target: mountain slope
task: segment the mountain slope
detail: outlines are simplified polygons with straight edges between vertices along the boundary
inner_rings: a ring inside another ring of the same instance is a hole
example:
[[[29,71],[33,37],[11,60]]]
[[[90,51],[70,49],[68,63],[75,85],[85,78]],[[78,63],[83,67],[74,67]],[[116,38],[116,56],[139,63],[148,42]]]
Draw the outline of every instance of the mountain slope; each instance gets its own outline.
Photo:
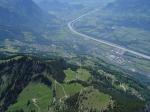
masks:
[[[113,0],[93,0],[95,1],[87,0],[77,0],[73,1],[67,0],[34,0],[42,9],[50,13],[54,14],[62,19],[66,20],[70,20],[86,12],[97,7],[101,8],[101,7],[106,5],[106,4],[111,2]]]
[[[61,28],[60,25],[60,20],[56,17],[55,16],[43,11],[38,5],[31,0],[1,0],[0,5],[0,44],[1,44],[0,48],[0,52],[6,51],[11,52],[26,52],[25,49],[29,49],[27,51],[30,49],[33,50],[33,44],[37,47],[35,48],[39,48],[39,44],[45,45],[46,44],[50,45],[52,39],[58,40],[56,39],[58,38],[53,38],[54,35],[58,34]]]
[[[34,82],[38,81],[45,84],[49,86],[51,85],[51,82],[49,81],[47,76],[49,76],[49,75],[53,74],[53,77],[55,77],[55,79],[61,82],[64,77],[62,70],[63,69],[65,69],[65,62],[64,64],[62,59],[62,61],[57,61],[51,62],[51,65],[49,66],[46,65],[48,64],[38,61],[35,60],[37,59],[33,59],[29,57],[23,57],[17,56],[17,57],[10,59],[8,63],[7,62],[4,64],[0,64],[0,68],[1,72],[0,77],[0,83],[1,87],[0,92],[0,99],[2,106],[1,104],[0,111],[2,112],[7,109],[8,106],[10,106],[10,104],[15,103],[16,99],[19,94],[30,82]],[[59,68],[59,69],[54,67],[57,66],[59,66]],[[5,68],[7,65],[8,69],[6,70]],[[48,75],[46,76],[45,77],[46,73]],[[14,93],[13,94],[13,95],[10,94]],[[60,67],[59,65],[61,65]]]
[[[78,4],[80,3],[74,4],[72,4],[67,1],[55,0],[42,0],[40,1],[34,0],[39,6],[40,8],[47,12],[51,14],[51,13],[55,15],[61,19],[65,20],[70,19],[68,18],[74,16],[74,14],[78,13],[76,12],[80,13],[84,7],[83,4]]]
[[[68,62],[63,59],[43,59],[35,57],[23,56],[13,56],[0,60],[0,111],[3,112],[7,110],[7,112],[15,112],[19,111],[27,112],[31,111],[38,112],[39,110],[43,112],[51,111],[54,112],[78,112],[87,110],[92,112],[97,111],[115,112],[119,110],[119,112],[136,112],[144,109],[145,105],[149,99],[149,91],[147,87],[139,83],[126,74],[112,70],[109,68],[104,66],[102,63],[98,62],[97,65],[84,65],[83,67],[79,67],[78,65]],[[81,61],[87,62],[92,61],[85,58]]]
[[[37,27],[41,25],[43,26],[49,23],[53,23],[56,18],[53,16],[51,16],[42,11],[32,0],[1,0],[0,7],[0,14],[1,18],[0,19],[0,24],[3,25],[9,25],[18,26],[23,25],[21,26],[35,27],[35,26]]]

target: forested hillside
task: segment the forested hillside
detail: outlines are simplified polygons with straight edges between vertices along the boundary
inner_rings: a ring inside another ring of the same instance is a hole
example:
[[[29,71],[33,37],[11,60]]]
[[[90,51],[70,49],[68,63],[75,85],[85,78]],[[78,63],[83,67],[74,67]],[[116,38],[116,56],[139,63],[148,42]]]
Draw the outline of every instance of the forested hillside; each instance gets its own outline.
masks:
[[[39,110],[43,112],[51,111],[58,112],[62,111],[65,112],[78,112],[86,110],[90,112],[101,111],[109,111],[114,112],[118,111],[125,112],[136,112],[144,109],[147,102],[149,101],[150,97],[149,89],[143,85],[138,82],[128,75],[108,68],[106,63],[99,61],[96,65],[90,64],[93,60],[86,58],[87,57],[82,58],[82,66],[78,66],[75,60],[78,60],[78,58],[71,60],[57,59],[44,59],[36,57],[22,56],[14,56],[12,57],[4,58],[0,62],[0,81],[1,79],[0,88],[0,111],[3,112],[7,110],[7,112],[27,112],[31,111],[38,112]]]

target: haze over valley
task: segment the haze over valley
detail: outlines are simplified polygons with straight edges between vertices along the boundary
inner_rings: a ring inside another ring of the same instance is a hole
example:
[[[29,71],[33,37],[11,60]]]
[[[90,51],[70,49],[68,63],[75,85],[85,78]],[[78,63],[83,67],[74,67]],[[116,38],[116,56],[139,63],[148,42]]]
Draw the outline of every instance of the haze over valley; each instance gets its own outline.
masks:
[[[150,0],[76,0],[0,0],[0,112],[150,112]]]

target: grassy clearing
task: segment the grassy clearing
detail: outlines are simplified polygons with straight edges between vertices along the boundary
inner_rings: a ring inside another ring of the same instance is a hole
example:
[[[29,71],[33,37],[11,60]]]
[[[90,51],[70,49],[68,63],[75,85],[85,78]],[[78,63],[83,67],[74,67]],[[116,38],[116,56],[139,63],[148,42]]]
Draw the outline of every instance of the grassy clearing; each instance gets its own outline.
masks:
[[[72,71],[70,68],[64,71],[64,72],[66,75],[65,82],[68,82],[76,79],[76,72]]]
[[[77,93],[81,91],[82,88],[83,90],[83,86],[82,85],[77,83],[72,83],[74,84],[63,84],[63,86],[65,90],[67,95],[71,95]]]
[[[107,109],[107,108],[109,105],[110,104],[112,105],[111,97],[108,95],[98,91],[99,90],[94,89],[91,87],[88,88],[82,92],[82,94],[80,96],[80,108],[84,109],[87,108],[90,110],[91,109],[95,109],[99,111],[101,111]]]
[[[64,71],[64,72],[66,75],[65,81],[63,82],[67,82],[66,83],[71,81],[76,80],[89,81],[87,80],[91,78],[91,74],[89,73],[90,72],[85,69],[81,69],[81,68],[76,71],[76,72],[71,70],[70,68]]]
[[[48,105],[52,102],[53,98],[51,89],[46,86],[46,85],[39,83],[30,83],[21,93],[18,98],[16,103],[10,106],[8,110],[8,112],[16,112],[18,110],[22,109],[25,111],[23,112],[28,112],[32,110],[35,110],[37,112],[38,110],[39,109],[35,106],[35,102],[39,107],[40,111],[45,112],[49,111],[48,110]]]
[[[56,82],[56,87],[54,84],[56,93],[56,98],[62,98],[66,96],[66,95],[69,96],[74,94],[80,92],[83,87],[81,84],[76,83],[68,84],[63,83],[65,84],[63,84]]]
[[[56,85],[55,86],[56,98],[60,99],[61,97],[62,99],[65,95],[65,91],[64,93],[63,86],[61,84],[55,83]]]
[[[78,69],[77,72],[77,76],[78,80],[87,81],[91,76],[91,74],[89,73],[90,72],[84,69]]]

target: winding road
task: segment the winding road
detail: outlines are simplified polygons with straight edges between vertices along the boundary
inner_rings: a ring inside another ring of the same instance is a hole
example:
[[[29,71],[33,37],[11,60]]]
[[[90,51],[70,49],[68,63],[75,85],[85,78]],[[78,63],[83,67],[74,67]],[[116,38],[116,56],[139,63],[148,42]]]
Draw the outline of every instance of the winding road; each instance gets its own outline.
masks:
[[[68,27],[72,33],[73,33],[80,36],[90,40],[96,41],[96,42],[104,44],[112,47],[117,48],[126,52],[128,52],[140,57],[142,57],[142,58],[150,60],[150,56],[146,55],[142,53],[140,53],[130,49],[124,47],[110,42],[100,39],[97,39],[91,36],[89,36],[85,34],[79,32],[74,28],[74,24],[84,17],[87,16],[91,15],[90,14],[95,12],[99,10],[97,9],[94,10],[84,14],[73,20],[69,22],[68,23]]]

